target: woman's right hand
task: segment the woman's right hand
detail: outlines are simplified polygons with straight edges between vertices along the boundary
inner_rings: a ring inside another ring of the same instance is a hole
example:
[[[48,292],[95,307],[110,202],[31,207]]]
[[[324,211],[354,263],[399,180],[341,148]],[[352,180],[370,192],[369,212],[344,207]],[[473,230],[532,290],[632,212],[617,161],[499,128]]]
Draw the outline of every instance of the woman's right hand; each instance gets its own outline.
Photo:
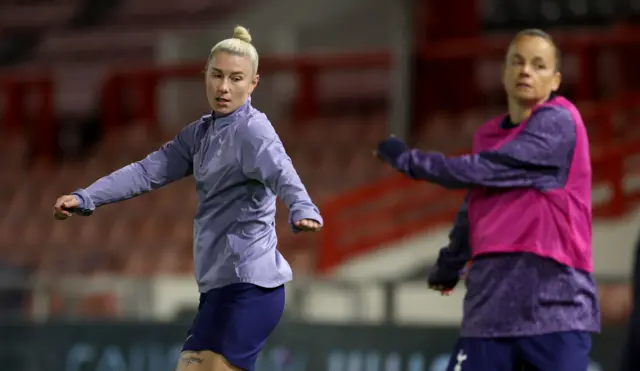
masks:
[[[71,210],[80,206],[80,201],[76,196],[72,195],[65,195],[58,198],[54,206],[54,217],[58,220],[65,220],[73,215]]]

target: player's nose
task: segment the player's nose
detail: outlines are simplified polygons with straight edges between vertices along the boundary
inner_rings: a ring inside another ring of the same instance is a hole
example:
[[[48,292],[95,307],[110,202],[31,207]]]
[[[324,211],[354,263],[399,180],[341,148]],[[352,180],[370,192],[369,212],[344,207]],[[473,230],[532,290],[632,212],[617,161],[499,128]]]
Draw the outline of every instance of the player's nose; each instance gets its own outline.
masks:
[[[227,80],[225,79],[223,79],[219,84],[217,87],[218,94],[219,93],[228,93],[229,89],[229,85]]]
[[[524,64],[520,69],[518,74],[520,78],[526,77],[530,77],[532,72],[531,68],[528,64]]]

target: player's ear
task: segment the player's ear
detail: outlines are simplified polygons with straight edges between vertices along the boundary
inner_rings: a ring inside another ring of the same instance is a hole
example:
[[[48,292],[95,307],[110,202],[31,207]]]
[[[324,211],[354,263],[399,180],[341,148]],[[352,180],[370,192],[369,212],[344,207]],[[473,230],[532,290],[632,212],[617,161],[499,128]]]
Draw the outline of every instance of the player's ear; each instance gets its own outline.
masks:
[[[257,86],[260,79],[260,75],[256,74],[252,77],[249,90],[249,94],[251,94]]]
[[[562,74],[558,71],[556,71],[553,78],[552,85],[552,91],[555,92],[558,90],[561,84],[562,78]]]

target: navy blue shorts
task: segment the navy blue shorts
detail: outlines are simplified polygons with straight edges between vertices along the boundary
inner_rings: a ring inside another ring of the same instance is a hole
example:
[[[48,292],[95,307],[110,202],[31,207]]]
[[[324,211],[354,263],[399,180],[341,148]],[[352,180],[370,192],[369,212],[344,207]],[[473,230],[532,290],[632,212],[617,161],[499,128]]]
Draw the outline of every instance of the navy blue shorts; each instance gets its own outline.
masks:
[[[587,371],[589,363],[589,355],[591,348],[591,336],[589,332],[572,331],[552,333],[543,335],[507,338],[459,338],[446,371]]]
[[[187,334],[187,338],[182,351],[201,351],[208,350],[224,356],[233,366],[250,371],[254,370],[255,364],[259,353],[262,349],[266,340],[280,321],[285,306],[285,290],[284,285],[273,288],[265,288],[245,283],[238,283],[211,290],[201,295],[197,314]]]

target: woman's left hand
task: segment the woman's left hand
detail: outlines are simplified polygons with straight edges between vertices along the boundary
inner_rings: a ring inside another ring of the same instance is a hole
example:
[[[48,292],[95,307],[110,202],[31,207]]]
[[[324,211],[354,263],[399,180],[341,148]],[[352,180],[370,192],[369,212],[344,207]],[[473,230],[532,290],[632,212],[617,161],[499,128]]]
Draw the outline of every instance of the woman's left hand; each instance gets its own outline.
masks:
[[[312,232],[316,232],[320,230],[321,230],[322,226],[321,224],[314,220],[310,219],[303,219],[295,223],[295,226],[302,231]]]

